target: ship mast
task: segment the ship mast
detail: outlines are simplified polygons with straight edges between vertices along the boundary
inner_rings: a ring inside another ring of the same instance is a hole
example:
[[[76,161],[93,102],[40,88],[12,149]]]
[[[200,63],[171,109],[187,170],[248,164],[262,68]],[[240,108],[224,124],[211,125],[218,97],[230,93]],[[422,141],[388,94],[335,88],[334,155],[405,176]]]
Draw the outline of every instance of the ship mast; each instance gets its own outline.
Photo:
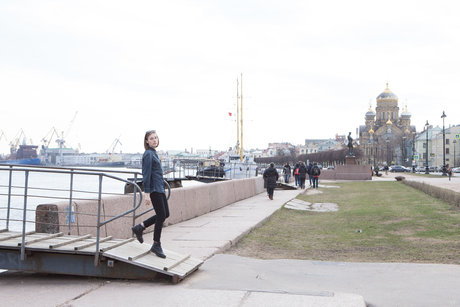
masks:
[[[241,112],[240,122],[241,128],[241,142],[240,157],[240,161],[243,161],[243,89],[242,72],[241,74],[241,99],[240,97],[241,108],[240,106]]]
[[[240,152],[240,147],[239,134],[240,136],[239,127],[239,81],[237,77],[237,97],[236,95],[237,102],[236,100],[237,108],[237,138],[236,149],[236,153],[239,154]]]
[[[243,91],[242,72],[239,80],[237,76],[237,121],[236,119],[237,125],[237,135],[236,152],[240,157],[240,161],[243,161],[243,107]],[[241,91],[241,96],[240,94]]]

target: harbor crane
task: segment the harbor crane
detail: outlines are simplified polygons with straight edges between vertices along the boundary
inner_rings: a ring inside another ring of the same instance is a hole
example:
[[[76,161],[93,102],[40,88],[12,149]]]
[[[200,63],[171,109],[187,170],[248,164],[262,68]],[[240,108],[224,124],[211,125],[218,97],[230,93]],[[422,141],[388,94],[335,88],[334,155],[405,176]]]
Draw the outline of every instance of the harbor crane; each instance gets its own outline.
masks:
[[[68,136],[71,130],[71,128],[72,128],[76,118],[78,114],[78,111],[76,111],[66,130],[64,135],[64,131],[63,133],[63,138]]]
[[[8,144],[7,136],[6,138],[6,136],[4,132],[2,132],[4,131],[0,129],[0,141],[1,141],[3,137]]]
[[[65,132],[65,134],[63,130],[60,134],[54,126],[50,130],[42,140],[43,143],[42,148],[44,153],[45,161],[48,162],[47,151],[52,140],[55,139],[55,141],[58,145],[59,149],[59,159],[56,160],[56,163],[59,165],[63,163],[63,148],[65,148],[64,144],[66,143],[65,139],[68,135],[73,125],[75,120],[78,113],[78,111],[76,111]]]
[[[121,146],[122,146],[122,143],[120,141],[119,137],[115,139],[110,146],[106,151],[109,155],[112,155],[114,153],[115,149],[118,144]],[[121,151],[120,152],[121,154]]]
[[[8,142],[7,138],[6,136],[4,132],[2,132],[4,131],[0,129],[0,142],[3,138],[7,144]],[[2,155],[0,152],[0,159],[2,159]]]
[[[46,150],[48,148],[50,144],[53,139],[53,137],[58,137],[59,135],[55,127],[52,127],[48,133],[47,133],[45,137],[42,138],[43,145]]]
[[[10,147],[10,153],[12,154],[16,153],[17,149],[21,140],[22,137],[24,143],[26,138],[25,134],[22,128],[21,128],[11,142],[9,143]]]
[[[64,138],[64,133],[62,130],[62,137],[57,139],[56,140],[59,146],[59,153],[60,159],[58,164],[62,164],[63,162],[63,149],[65,141]]]
[[[43,142],[42,148],[43,152],[43,155],[46,163],[50,162],[48,161],[47,152],[50,144],[53,139],[54,138],[58,138],[59,136],[59,134],[54,126],[51,129],[41,141]],[[61,148],[62,144],[58,142]],[[60,152],[62,151],[60,148]]]

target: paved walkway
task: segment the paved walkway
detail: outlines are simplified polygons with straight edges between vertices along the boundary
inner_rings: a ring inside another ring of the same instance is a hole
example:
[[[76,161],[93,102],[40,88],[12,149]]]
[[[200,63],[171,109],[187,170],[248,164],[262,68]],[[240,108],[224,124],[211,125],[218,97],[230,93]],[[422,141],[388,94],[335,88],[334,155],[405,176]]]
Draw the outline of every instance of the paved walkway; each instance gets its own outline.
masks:
[[[9,272],[0,274],[0,282],[2,305],[9,306],[138,306],[142,305],[157,306],[233,306],[237,307],[262,306],[324,306],[365,307],[364,298],[359,294],[325,291],[320,292],[316,291],[292,292],[276,288],[260,291],[242,286],[241,289],[217,289],[196,286],[193,282],[202,280],[200,273],[212,273],[204,266],[176,286],[166,282],[107,280],[79,277],[36,274],[14,273]],[[300,190],[276,190],[273,200],[269,200],[265,193],[263,193],[185,222],[163,228],[162,241],[164,248],[188,254],[201,259],[208,259],[214,255],[224,251],[253,229],[265,221],[284,204],[299,194]],[[145,244],[152,244],[152,234],[145,234]],[[217,279],[231,279],[236,276],[230,271],[229,276],[219,275]]]
[[[219,254],[267,219],[284,204],[303,191],[297,190],[276,191],[273,202],[263,193],[194,219],[167,227],[163,231],[162,241],[165,248],[185,253],[207,260],[199,270],[177,285],[172,285],[166,282],[107,280],[80,277],[17,273],[0,273],[1,305],[10,306],[99,306],[103,305],[120,306],[152,305],[175,306],[337,306],[366,307],[365,301],[372,306],[460,306],[460,292],[457,288],[460,283],[460,265],[411,264],[346,263],[294,260],[262,260]],[[414,176],[435,185],[446,186],[447,178],[427,178]],[[395,173],[374,180],[394,180]],[[152,234],[145,234],[146,244],[152,244]]]
[[[439,177],[440,173],[436,173],[428,176],[415,175],[411,173],[389,173],[386,175],[383,173],[382,177],[373,177],[373,180],[376,181],[386,180],[393,181],[396,176],[402,176],[409,180],[415,181],[424,182],[428,184],[452,190],[460,193],[460,174],[456,173],[451,179],[450,182],[448,177]]]

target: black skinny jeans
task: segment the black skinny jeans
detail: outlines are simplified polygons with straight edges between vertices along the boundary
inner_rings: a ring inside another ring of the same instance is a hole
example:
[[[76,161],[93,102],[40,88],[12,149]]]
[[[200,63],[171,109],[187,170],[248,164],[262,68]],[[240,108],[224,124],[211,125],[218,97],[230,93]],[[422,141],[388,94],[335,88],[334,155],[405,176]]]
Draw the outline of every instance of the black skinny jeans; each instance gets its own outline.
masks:
[[[164,193],[152,192],[150,196],[151,201],[156,214],[143,222],[145,228],[155,224],[154,233],[154,242],[160,242],[161,234],[163,226],[165,219],[169,217],[169,210],[168,203],[166,197]]]

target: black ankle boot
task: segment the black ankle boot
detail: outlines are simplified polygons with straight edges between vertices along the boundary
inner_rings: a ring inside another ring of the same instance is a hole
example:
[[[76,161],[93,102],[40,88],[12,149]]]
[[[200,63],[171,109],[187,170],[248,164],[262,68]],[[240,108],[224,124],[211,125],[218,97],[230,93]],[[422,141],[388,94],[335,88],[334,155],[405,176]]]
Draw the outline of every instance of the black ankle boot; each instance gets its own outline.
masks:
[[[144,242],[143,237],[143,233],[144,227],[140,224],[133,226],[132,229],[133,232],[136,236],[137,240],[141,243],[143,243]]]
[[[161,258],[166,258],[166,256],[163,251],[161,247],[161,243],[154,242],[153,246],[151,247],[150,251],[156,254],[156,256],[160,257]]]

